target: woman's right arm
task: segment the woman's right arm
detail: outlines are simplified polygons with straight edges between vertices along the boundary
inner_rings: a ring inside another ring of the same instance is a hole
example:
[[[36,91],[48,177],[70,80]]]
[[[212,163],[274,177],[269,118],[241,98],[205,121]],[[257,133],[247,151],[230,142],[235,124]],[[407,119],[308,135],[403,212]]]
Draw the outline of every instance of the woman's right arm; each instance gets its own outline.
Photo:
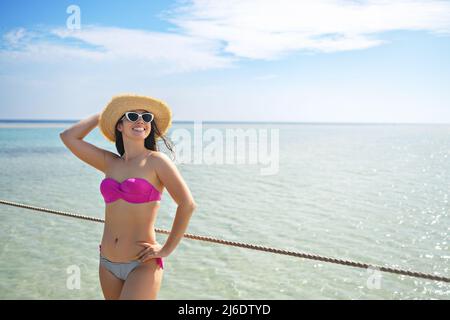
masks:
[[[97,147],[83,140],[84,137],[98,125],[100,114],[96,114],[84,119],[83,119],[60,133],[60,138],[69,150],[80,159],[95,168],[105,173],[107,168],[107,158],[114,158],[114,153],[108,151]]]

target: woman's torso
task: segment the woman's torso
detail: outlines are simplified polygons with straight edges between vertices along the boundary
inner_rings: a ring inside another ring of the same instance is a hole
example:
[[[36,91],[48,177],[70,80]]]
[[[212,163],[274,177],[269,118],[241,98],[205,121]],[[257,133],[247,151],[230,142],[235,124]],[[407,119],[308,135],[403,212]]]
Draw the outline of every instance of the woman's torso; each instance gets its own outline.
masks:
[[[136,259],[137,255],[144,247],[136,242],[143,241],[153,244],[157,242],[154,227],[160,202],[156,201],[141,203],[130,203],[121,198],[113,202],[105,203],[105,219],[104,230],[101,245],[101,253],[108,259],[115,262],[124,262]],[[121,158],[117,156],[108,160],[107,168],[105,176],[120,182],[130,178],[142,178],[148,181],[161,193],[164,187],[157,176],[152,163],[152,154],[141,159],[130,161],[126,166]]]

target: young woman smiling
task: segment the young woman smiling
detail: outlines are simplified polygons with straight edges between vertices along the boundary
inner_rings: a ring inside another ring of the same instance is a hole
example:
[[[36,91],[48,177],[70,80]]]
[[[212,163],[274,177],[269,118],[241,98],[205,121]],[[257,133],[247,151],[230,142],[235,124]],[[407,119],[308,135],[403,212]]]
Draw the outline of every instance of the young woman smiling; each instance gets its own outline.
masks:
[[[162,139],[171,152],[173,148],[164,135],[171,125],[172,112],[165,102],[150,97],[126,94],[113,97],[102,112],[80,121],[59,134],[63,142],[72,153],[86,163],[103,172],[105,176],[100,185],[100,190],[105,202],[105,218],[104,231],[100,247],[99,278],[105,299],[156,299],[161,286],[163,275],[163,260],[173,252],[183,237],[196,206],[193,196],[174,163],[168,156],[158,150],[157,139]],[[162,247],[156,240],[154,226],[164,188],[178,205],[170,234]],[[105,139],[115,143],[119,155],[90,144],[82,139],[98,125]]]

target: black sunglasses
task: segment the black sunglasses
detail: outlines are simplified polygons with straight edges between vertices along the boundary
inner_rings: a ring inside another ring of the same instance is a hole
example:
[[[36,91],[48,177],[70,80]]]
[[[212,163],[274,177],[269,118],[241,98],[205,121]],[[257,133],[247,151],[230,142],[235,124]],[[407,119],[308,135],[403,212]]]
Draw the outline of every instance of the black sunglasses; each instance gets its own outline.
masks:
[[[131,122],[135,122],[140,118],[138,117],[142,117],[143,121],[147,123],[149,123],[154,119],[154,115],[151,113],[144,113],[140,114],[136,112],[126,112],[124,116],[128,120]],[[123,120],[123,117],[122,118]]]

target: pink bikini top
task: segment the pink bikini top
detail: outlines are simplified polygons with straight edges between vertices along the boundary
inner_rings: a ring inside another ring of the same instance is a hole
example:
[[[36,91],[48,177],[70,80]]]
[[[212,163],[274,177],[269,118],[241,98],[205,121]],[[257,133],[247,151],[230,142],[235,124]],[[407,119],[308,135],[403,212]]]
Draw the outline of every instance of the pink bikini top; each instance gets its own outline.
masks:
[[[141,178],[129,178],[120,183],[116,180],[112,178],[107,177],[102,180],[100,187],[100,191],[106,203],[114,202],[120,198],[131,203],[142,203],[155,201],[159,201],[161,198],[161,193],[149,182],[145,179]]]

